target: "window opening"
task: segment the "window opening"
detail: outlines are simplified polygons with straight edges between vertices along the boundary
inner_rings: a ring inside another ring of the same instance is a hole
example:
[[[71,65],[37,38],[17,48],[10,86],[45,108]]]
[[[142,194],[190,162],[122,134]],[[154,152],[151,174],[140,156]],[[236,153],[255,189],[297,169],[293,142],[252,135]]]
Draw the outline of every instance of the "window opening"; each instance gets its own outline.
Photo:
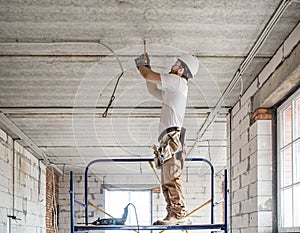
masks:
[[[115,217],[122,217],[125,207],[128,203],[132,203],[136,207],[139,225],[152,225],[152,195],[151,190],[107,190],[106,188],[105,193],[105,211]],[[132,206],[129,206],[128,212],[128,216],[125,225],[137,225],[136,217],[134,209]],[[108,231],[111,233],[119,231]],[[131,231],[123,231],[126,232],[133,232]],[[150,232],[149,230],[144,232]]]
[[[278,162],[279,166],[278,177],[278,192],[279,196],[278,201],[278,215],[279,232],[299,232],[300,222],[300,217],[299,213],[300,205],[300,132],[300,90],[299,90],[294,94],[279,107],[277,111],[278,119],[277,118],[278,130]]]

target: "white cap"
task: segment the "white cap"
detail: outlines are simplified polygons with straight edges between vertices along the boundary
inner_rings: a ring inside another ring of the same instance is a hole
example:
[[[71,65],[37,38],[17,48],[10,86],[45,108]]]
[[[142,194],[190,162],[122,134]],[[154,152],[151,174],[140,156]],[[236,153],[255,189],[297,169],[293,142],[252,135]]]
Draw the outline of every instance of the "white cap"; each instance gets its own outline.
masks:
[[[185,63],[187,66],[191,75],[193,76],[191,77],[186,77],[188,78],[192,78],[197,74],[199,67],[199,62],[198,58],[197,58],[193,56],[188,54],[185,54],[183,55],[179,57],[178,56],[178,61],[179,60]]]

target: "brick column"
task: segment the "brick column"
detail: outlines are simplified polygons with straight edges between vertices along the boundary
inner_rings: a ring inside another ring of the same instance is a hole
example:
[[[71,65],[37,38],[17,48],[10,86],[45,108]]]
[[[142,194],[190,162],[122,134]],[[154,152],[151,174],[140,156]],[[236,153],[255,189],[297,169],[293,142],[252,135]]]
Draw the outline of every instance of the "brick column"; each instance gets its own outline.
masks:
[[[46,173],[46,233],[56,233],[55,227],[55,223],[57,216],[55,216],[55,213],[53,207],[54,203],[53,200],[53,195],[55,195],[56,208],[58,208],[58,176],[49,168],[47,168]],[[58,209],[57,212],[58,214]]]

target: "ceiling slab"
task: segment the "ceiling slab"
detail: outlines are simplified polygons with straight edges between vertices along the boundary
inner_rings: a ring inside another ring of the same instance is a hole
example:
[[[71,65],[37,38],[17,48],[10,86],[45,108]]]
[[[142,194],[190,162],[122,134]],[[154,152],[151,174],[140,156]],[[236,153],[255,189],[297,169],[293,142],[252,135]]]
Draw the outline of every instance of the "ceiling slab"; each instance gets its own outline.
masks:
[[[226,166],[226,114],[252,83],[255,78],[300,21],[300,2],[291,1],[238,83],[228,96],[222,102],[221,110],[199,142],[196,142],[201,127],[218,102],[244,60],[278,7],[282,1],[278,0],[255,1],[226,0],[208,1],[204,0],[170,1],[149,0],[145,1],[111,0],[97,1],[93,0],[81,1],[66,0],[56,1],[26,1],[20,0],[0,1],[0,111],[47,155],[50,161],[66,173],[72,169],[82,173],[85,165],[94,159],[104,157],[117,158],[152,156],[151,144],[156,143],[160,110],[161,104],[149,95],[145,84],[135,67],[134,58],[143,52],[143,39],[147,41],[147,48],[153,69],[158,72],[167,73],[177,56],[186,53],[195,54],[200,60],[200,70],[194,79],[189,82],[189,94],[184,125],[187,129],[186,140],[189,156],[209,158],[219,170]],[[94,171],[102,175],[111,172],[122,174],[136,174],[140,172],[139,164],[131,165],[125,164],[117,168],[101,164]],[[106,118],[102,117],[122,69],[125,73],[120,80],[114,100]],[[203,168],[205,173],[208,168],[190,165],[192,171],[199,172]],[[145,172],[152,172],[145,167]],[[30,146],[23,142],[24,147]]]

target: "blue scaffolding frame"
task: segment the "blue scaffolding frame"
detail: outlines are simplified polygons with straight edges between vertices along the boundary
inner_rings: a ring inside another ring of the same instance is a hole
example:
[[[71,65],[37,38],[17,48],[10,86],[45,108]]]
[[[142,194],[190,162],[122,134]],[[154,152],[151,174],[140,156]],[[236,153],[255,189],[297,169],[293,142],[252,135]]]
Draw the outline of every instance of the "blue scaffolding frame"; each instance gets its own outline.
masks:
[[[131,158],[127,159],[98,159],[90,162],[87,166],[85,170],[85,203],[81,205],[85,207],[85,225],[75,225],[75,215],[74,208],[75,202],[77,202],[74,198],[75,191],[74,190],[74,173],[72,170],[70,173],[70,205],[71,217],[70,221],[71,225],[71,233],[82,231],[109,230],[174,230],[202,230],[206,229],[217,230],[221,230],[225,232],[223,233],[228,233],[228,180],[227,169],[224,170],[224,206],[224,224],[214,224],[214,168],[212,164],[209,160],[202,158],[186,158],[185,162],[186,161],[199,161],[207,163],[210,167],[211,173],[211,223],[207,224],[195,225],[197,224],[189,225],[173,225],[169,226],[159,225],[142,226],[112,225],[89,225],[88,222],[88,173],[90,166],[96,163],[111,162],[121,163],[124,162],[152,162],[154,158]]]

